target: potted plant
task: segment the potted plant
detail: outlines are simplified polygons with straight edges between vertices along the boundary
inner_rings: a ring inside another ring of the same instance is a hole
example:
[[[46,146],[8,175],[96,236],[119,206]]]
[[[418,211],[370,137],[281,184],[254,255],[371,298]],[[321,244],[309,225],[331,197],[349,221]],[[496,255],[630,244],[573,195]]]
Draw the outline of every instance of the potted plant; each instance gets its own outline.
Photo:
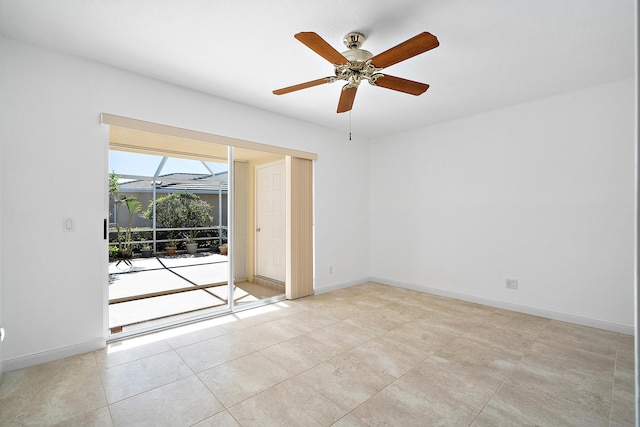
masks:
[[[197,230],[190,230],[190,232],[189,233],[185,233],[186,243],[186,247],[187,253],[192,254],[197,254],[198,244],[196,239],[198,232]]]
[[[207,250],[213,253],[217,253],[219,252],[219,248],[217,244],[215,244],[213,240],[209,240],[207,241],[206,242],[206,246]]]
[[[167,255],[172,256],[170,255],[175,255],[177,248],[177,242],[174,240],[169,240],[166,247],[164,248]]]
[[[149,244],[145,243],[143,243],[143,247],[142,245],[140,252],[141,254],[141,257],[145,258],[149,258],[152,256],[153,252],[153,250]]]
[[[227,255],[228,253],[228,245],[229,244],[225,243],[219,247],[220,254],[223,255]]]
[[[116,246],[109,246],[109,262],[113,262],[117,261],[120,257],[121,253],[122,252],[120,247]]]
[[[129,266],[133,265],[131,263],[132,253],[129,248],[123,248],[119,246],[109,246],[109,262],[116,262],[116,266],[123,262]]]

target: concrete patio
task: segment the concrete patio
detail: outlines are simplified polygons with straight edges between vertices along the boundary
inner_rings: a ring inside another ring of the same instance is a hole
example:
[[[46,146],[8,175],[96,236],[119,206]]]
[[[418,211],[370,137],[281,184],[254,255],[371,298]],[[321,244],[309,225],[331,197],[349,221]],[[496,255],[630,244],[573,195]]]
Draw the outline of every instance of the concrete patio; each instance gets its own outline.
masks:
[[[112,261],[109,265],[109,327],[112,332],[119,331],[120,327],[129,328],[177,315],[190,315],[226,308],[228,299],[228,263],[227,256],[210,253],[200,253],[191,255],[161,256],[149,258],[133,258],[130,263]],[[234,304],[239,305],[278,295],[276,290],[246,282],[237,283],[234,292]],[[133,299],[140,296],[144,298]]]

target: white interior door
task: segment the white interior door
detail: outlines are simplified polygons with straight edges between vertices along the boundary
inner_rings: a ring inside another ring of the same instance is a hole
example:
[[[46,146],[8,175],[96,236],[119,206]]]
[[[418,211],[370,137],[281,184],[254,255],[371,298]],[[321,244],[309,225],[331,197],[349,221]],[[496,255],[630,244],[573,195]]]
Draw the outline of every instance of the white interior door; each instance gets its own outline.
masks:
[[[265,277],[284,282],[286,273],[286,193],[285,164],[283,160],[279,162],[256,166],[256,240],[256,275]]]

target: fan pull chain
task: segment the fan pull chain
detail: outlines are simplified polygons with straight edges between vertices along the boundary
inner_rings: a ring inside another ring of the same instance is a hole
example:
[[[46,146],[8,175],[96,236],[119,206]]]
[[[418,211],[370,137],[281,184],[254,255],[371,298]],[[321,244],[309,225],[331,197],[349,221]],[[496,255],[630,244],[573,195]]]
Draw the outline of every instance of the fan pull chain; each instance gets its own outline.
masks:
[[[352,139],[352,129],[351,114],[351,110],[349,110],[349,141],[353,140]]]

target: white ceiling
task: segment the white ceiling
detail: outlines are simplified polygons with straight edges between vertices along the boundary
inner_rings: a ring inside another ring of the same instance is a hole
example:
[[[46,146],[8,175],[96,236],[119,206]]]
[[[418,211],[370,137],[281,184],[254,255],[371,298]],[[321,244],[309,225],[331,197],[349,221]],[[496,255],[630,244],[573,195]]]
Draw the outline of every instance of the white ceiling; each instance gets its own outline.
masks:
[[[431,84],[430,90],[418,97],[364,84],[359,89],[351,115],[353,132],[363,137],[373,137],[445,121],[602,83],[633,77],[635,61],[635,2],[631,0],[403,0],[369,2],[337,0],[108,0],[0,0],[0,32],[5,36],[119,67],[248,105],[344,131],[349,129],[349,113],[335,113],[342,82],[319,86],[280,96],[272,95],[271,90],[331,75],[333,66],[292,37],[300,31],[315,31],[340,52],[346,49],[341,40],[349,31],[362,31],[367,37],[363,48],[377,54],[425,30],[435,35],[440,40],[440,47],[385,69],[389,74]]]

